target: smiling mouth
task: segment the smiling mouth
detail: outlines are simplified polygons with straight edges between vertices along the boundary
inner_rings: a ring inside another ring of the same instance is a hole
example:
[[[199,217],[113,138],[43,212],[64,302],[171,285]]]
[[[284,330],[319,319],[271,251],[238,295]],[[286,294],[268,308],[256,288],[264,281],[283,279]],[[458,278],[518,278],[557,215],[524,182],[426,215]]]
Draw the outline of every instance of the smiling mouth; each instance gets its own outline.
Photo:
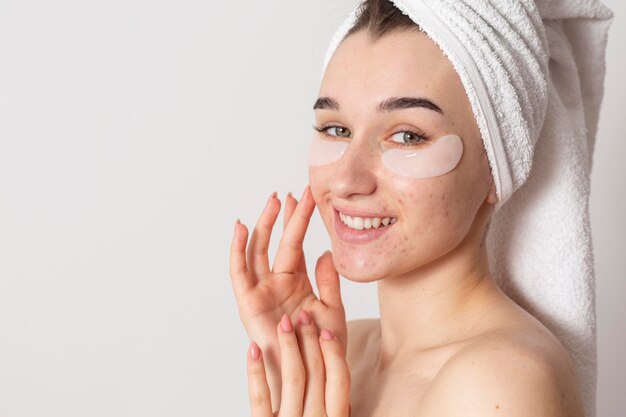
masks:
[[[383,228],[396,222],[398,218],[392,217],[370,217],[350,216],[338,211],[340,220],[348,227],[355,230],[376,229]]]

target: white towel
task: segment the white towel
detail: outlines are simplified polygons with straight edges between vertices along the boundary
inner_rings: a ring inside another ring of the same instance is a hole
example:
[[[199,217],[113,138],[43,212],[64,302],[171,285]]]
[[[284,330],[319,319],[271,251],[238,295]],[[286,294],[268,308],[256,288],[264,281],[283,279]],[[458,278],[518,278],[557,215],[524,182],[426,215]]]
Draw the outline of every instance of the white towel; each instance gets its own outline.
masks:
[[[590,174],[605,73],[605,54],[608,32],[614,13],[597,0],[393,0],[393,4],[420,26],[452,62],[465,88],[483,139],[499,197],[487,240],[491,270],[500,287],[516,302],[536,317],[557,336],[574,360],[587,417],[595,417],[597,376],[595,282],[589,212]],[[355,22],[357,7],[338,29],[330,43],[324,62],[324,69],[337,46]]]

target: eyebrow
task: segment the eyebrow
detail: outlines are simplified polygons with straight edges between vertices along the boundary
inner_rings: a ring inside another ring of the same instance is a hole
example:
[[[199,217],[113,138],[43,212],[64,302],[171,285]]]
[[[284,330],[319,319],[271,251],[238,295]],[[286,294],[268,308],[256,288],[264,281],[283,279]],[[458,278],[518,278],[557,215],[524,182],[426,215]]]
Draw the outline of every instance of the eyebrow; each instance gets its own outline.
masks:
[[[427,98],[421,97],[392,97],[383,101],[378,105],[377,110],[380,112],[387,111],[387,112],[404,109],[417,108],[425,108],[439,113],[443,115],[443,112],[440,107]],[[332,110],[339,111],[340,109],[339,103],[334,99],[330,97],[319,97],[313,105],[313,110],[319,109],[326,110]]]

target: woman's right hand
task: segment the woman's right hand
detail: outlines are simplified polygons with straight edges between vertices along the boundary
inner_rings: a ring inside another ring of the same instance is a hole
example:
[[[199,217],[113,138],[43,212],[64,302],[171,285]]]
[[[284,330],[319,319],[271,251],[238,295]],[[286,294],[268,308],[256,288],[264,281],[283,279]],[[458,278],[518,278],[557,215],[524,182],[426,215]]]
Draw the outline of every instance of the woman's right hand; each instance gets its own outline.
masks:
[[[281,207],[280,200],[272,193],[257,223],[248,244],[248,228],[237,221],[230,253],[230,272],[234,294],[237,301],[240,318],[250,339],[256,341],[264,353],[274,409],[280,406],[281,376],[278,342],[275,327],[277,323],[285,313],[294,321],[302,308],[306,309],[318,327],[330,328],[346,351],[347,345],[347,330],[344,309],[340,293],[339,275],[333,265],[331,252],[327,251],[317,261],[315,272],[320,299],[314,293],[307,273],[302,244],[315,204],[309,186],[307,186],[299,203],[291,196],[287,197],[284,215],[284,230],[272,268],[269,267],[268,250],[271,233]]]

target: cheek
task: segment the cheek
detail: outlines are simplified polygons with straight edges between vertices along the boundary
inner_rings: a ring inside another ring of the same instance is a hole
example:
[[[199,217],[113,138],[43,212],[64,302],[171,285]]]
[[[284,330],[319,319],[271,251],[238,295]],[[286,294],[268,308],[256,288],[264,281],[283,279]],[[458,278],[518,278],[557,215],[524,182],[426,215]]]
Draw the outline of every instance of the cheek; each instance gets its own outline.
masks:
[[[309,184],[310,184],[313,195],[316,196],[324,191],[325,184],[327,184],[328,177],[331,173],[329,167],[309,166],[308,171]]]
[[[460,235],[464,233],[467,227],[467,217],[466,196],[462,194],[463,185],[455,181],[455,176],[450,175],[424,180],[406,179],[394,182],[394,193],[398,205],[401,209],[406,226],[399,241],[401,249],[409,252],[419,258],[434,256],[458,240]]]
[[[329,180],[332,174],[332,169],[330,165],[324,166],[309,166],[308,171],[308,176],[310,188],[315,202],[318,208],[324,206],[322,199],[329,191]]]

